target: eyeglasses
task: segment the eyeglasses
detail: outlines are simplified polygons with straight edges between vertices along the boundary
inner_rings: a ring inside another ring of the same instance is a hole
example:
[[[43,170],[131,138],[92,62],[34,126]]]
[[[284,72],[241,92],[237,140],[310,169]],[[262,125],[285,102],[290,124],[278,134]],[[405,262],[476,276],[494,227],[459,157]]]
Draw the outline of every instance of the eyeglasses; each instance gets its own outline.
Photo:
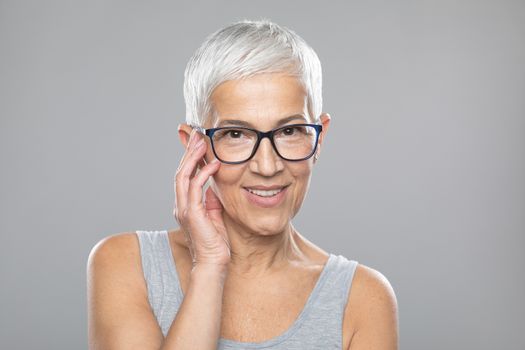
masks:
[[[316,124],[290,124],[265,132],[245,127],[223,127],[206,129],[196,126],[191,126],[210,138],[213,152],[216,158],[223,163],[232,164],[239,164],[248,161],[255,155],[260,143],[263,138],[269,138],[273,147],[276,152],[282,159],[290,161],[301,161],[310,158],[316,151],[319,136],[322,131],[322,125]]]

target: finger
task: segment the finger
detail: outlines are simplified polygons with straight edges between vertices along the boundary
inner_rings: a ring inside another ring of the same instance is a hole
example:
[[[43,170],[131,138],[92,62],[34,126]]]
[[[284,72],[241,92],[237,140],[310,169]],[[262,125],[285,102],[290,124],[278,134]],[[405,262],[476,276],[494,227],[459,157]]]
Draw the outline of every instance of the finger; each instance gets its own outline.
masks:
[[[218,197],[212,189],[211,187],[208,187],[205,193],[205,205],[207,212],[208,216],[212,221],[216,227],[219,233],[231,251],[231,246],[227,232],[224,226],[224,223],[222,215],[223,211],[223,207]]]
[[[194,135],[198,132],[194,129],[190,132],[190,136],[185,148],[185,152],[179,163],[179,167],[177,168],[177,172],[181,169],[184,164],[185,160],[188,158],[192,151],[195,143],[196,143],[196,135]]]
[[[189,188],[189,201],[188,205],[193,208],[205,210],[203,203],[203,187],[211,175],[218,171],[220,167],[220,162],[217,160],[215,160],[203,167],[197,175],[191,180]]]
[[[196,131],[197,130],[193,129],[190,134],[190,136],[185,148],[185,151],[180,161],[174,177],[174,189],[175,195],[174,214],[175,216],[175,210],[181,211],[185,206],[185,202],[183,194],[184,192],[183,180],[181,175],[181,171],[187,159],[191,153],[192,147],[193,142]]]
[[[222,210],[223,208],[222,204],[219,199],[218,197],[212,189],[213,188],[209,187],[208,188],[205,193],[205,206],[207,211],[209,211]]]
[[[185,157],[184,162],[179,170],[179,173],[181,177],[190,179],[194,177],[198,167],[202,161],[203,156],[205,155],[207,146],[205,141],[206,140],[202,139],[203,144],[196,144],[193,149],[189,150],[189,154]]]
[[[175,207],[178,211],[183,212],[187,206],[187,196],[190,179],[190,177],[194,176],[196,170],[195,167],[195,156],[196,158],[195,152],[196,150],[194,146],[198,138],[194,129],[188,143],[188,146],[177,171],[175,178],[175,182],[174,186],[176,201]],[[194,161],[191,160],[193,156]]]
[[[223,225],[223,217],[222,219],[223,206],[218,197],[212,189],[213,188],[209,187],[208,188],[205,193],[205,207],[209,218],[214,222]]]

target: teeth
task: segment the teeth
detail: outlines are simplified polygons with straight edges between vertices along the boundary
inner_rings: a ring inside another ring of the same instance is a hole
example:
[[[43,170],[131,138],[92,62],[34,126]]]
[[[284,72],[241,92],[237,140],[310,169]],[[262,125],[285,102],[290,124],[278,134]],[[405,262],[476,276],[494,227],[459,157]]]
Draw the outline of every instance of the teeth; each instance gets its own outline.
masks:
[[[268,197],[269,197],[273,196],[282,191],[283,188],[275,190],[268,191],[251,189],[247,188],[248,191],[259,196]]]

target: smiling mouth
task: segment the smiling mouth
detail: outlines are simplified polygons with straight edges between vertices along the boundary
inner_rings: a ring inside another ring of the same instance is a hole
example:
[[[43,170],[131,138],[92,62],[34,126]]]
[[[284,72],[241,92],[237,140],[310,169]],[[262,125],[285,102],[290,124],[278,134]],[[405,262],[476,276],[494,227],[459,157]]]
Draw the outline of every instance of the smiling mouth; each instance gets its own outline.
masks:
[[[254,188],[246,187],[242,187],[246,191],[245,195],[249,203],[258,207],[265,208],[271,208],[280,206],[284,202],[287,195],[288,188],[291,184],[286,185],[286,186],[278,188],[263,190]],[[256,187],[264,187],[262,186],[253,186]]]
[[[273,190],[267,190],[269,191],[263,190],[258,190],[246,188],[245,189],[249,192],[258,196],[263,197],[272,197],[276,195],[282,191],[285,187],[282,187],[284,188]]]

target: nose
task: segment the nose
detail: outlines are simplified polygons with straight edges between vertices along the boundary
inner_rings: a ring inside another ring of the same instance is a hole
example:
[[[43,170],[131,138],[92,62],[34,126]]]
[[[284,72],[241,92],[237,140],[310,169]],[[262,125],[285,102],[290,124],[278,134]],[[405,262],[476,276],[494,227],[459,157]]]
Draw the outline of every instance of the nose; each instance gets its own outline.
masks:
[[[273,147],[269,138],[263,138],[260,143],[258,148],[254,156],[250,161],[250,170],[254,172],[259,173],[264,176],[271,176],[280,171],[284,168],[283,160],[278,155]]]

